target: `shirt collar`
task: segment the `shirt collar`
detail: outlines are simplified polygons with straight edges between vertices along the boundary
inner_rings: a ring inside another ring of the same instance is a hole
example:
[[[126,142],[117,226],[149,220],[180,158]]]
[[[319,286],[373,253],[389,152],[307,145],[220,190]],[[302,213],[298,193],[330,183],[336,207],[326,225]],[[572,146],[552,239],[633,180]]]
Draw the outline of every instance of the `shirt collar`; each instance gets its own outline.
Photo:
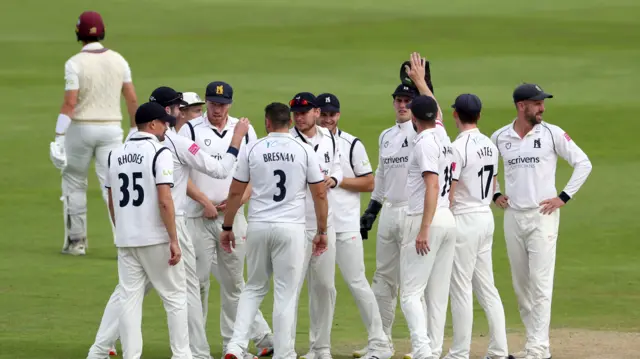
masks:
[[[285,133],[279,132],[271,132],[267,135],[273,137],[289,137],[293,138],[293,137],[289,132]]]
[[[424,130],[418,134],[417,135],[414,139],[413,142],[415,143],[430,133],[434,133],[435,132],[435,128],[430,128],[425,130]]]
[[[157,137],[154,135],[150,133],[142,131],[136,131],[129,139],[129,141],[136,141],[145,140],[149,139],[154,141],[159,142]]]
[[[235,118],[229,115],[228,115],[226,123],[222,130],[222,132],[229,130],[230,126],[233,125],[239,121]],[[203,113],[203,118],[205,125],[206,125],[217,132],[218,132],[218,128],[216,126],[212,125],[207,116],[206,115],[206,111],[204,115]]]
[[[522,139],[535,134],[539,134],[541,130],[541,128],[544,123],[544,121],[543,121],[539,124],[537,124],[533,126],[533,127]],[[516,120],[514,119],[511,124],[509,128],[510,135],[519,139],[521,139],[520,138],[519,134],[515,131],[515,122]]]
[[[300,137],[303,142],[308,143],[313,142],[313,139],[323,135],[323,134],[320,127],[316,125],[316,135],[312,138],[310,138],[305,135],[294,126],[294,129],[297,135]]]
[[[83,46],[82,51],[86,51],[99,50],[104,48],[104,47],[101,43],[97,42],[93,42]]]
[[[456,138],[456,140],[468,134],[473,133],[479,132],[479,130],[476,126],[476,128],[474,128],[460,132]]]
[[[400,123],[396,122],[396,125],[401,129],[405,129],[409,128],[413,129],[413,125],[411,120],[408,121]]]

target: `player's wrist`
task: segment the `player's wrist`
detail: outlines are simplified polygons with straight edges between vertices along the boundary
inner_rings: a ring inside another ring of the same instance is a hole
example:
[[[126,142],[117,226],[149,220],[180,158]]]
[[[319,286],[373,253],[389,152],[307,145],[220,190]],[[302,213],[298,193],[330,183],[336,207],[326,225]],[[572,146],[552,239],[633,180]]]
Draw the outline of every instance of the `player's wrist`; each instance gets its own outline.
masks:
[[[222,230],[225,231],[232,231],[232,225],[227,225],[223,224],[222,226]]]
[[[320,227],[317,231],[317,235],[327,235],[327,230],[325,229],[320,229]]]
[[[571,198],[566,192],[562,191],[558,196],[564,203],[567,203]]]

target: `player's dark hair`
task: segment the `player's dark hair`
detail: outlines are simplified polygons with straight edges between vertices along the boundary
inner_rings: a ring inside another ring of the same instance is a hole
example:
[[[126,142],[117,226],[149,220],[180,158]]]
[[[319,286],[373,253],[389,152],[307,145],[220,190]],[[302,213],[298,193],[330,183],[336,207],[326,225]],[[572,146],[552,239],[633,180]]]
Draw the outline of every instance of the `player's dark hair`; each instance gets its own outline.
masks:
[[[290,120],[290,107],[282,103],[274,102],[265,107],[265,117],[269,119],[275,128],[273,129],[279,129],[285,127],[289,128]]]
[[[100,42],[100,41],[104,40],[104,35],[100,36],[83,36],[79,34],[75,34],[77,35],[77,41],[88,43]]]
[[[480,117],[480,113],[470,113],[459,111],[457,111],[460,122],[464,124],[476,124],[478,121]]]

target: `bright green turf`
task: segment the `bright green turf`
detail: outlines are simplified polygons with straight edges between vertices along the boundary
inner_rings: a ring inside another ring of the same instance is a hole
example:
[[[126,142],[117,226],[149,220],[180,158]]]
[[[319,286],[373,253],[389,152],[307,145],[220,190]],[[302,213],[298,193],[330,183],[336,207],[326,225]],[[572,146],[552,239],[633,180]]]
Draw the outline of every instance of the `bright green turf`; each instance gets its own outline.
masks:
[[[637,185],[640,152],[632,142],[640,129],[637,124],[640,51],[640,5],[635,0],[580,0],[520,2],[502,0],[425,2],[417,0],[232,1],[70,1],[4,0],[0,17],[0,105],[3,115],[3,130],[0,134],[0,184],[3,190],[0,211],[2,260],[0,264],[0,358],[83,358],[94,337],[106,301],[116,283],[116,262],[105,208],[101,200],[94,173],[90,173],[89,210],[90,255],[80,259],[61,255],[62,223],[59,174],[49,162],[48,150],[63,92],[63,62],[79,49],[72,34],[78,13],[89,8],[102,11],[107,23],[107,45],[121,52],[130,63],[141,102],[156,86],[168,85],[184,91],[203,91],[208,81],[225,80],[234,85],[236,103],[231,113],[250,117],[262,135],[262,108],[270,101],[286,102],[297,91],[334,91],[343,103],[342,128],[361,137],[375,163],[377,134],[394,122],[390,94],[398,82],[398,65],[416,49],[431,59],[436,93],[447,114],[445,121],[451,138],[457,134],[447,108],[459,92],[478,93],[485,106],[481,128],[489,134],[512,119],[511,90],[521,81],[536,81],[556,97],[547,103],[546,120],[564,128],[591,158],[595,169],[584,187],[562,212],[552,320],[552,326],[639,331],[640,276],[637,207],[640,195]],[[338,300],[332,338],[339,355],[349,354],[346,348],[362,346],[367,338],[352,299],[338,273]],[[145,358],[169,357],[165,317],[156,294],[145,301],[144,324]],[[496,211],[495,278],[504,301],[509,331],[521,330],[504,249],[501,214]],[[218,301],[214,285],[208,326],[214,353],[220,353],[217,317]],[[301,301],[298,343],[300,355],[307,349],[307,294]],[[368,274],[373,275],[375,242],[365,242]],[[405,322],[399,309],[394,337],[407,339]],[[558,186],[561,190],[571,173],[564,162],[559,169]],[[486,326],[479,310],[476,329],[484,331]],[[270,318],[270,296],[262,307]]]

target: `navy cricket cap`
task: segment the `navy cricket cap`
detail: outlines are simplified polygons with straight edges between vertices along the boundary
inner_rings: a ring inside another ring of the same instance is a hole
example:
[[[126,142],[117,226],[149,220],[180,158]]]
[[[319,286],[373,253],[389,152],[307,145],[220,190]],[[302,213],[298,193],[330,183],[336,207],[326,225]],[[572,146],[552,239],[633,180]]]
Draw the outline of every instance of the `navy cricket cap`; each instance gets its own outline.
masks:
[[[553,95],[547,93],[543,91],[539,85],[534,84],[525,83],[520,85],[515,89],[513,93],[513,97],[514,103],[527,100],[537,101],[546,99],[547,98],[553,98]]]
[[[297,94],[290,100],[289,105],[291,109],[291,112],[307,112],[313,109],[318,107],[316,97],[312,93],[308,92],[302,92]]]
[[[173,126],[174,126],[176,122],[176,118],[168,114],[167,113],[164,106],[156,102],[147,102],[138,107],[135,114],[135,120],[136,124],[142,124],[150,122],[154,120],[158,120],[166,122]]]
[[[393,93],[392,96],[394,98],[397,96],[405,96],[413,99],[414,98],[420,94],[418,92],[414,87],[403,84],[399,84]]]
[[[438,113],[438,106],[436,101],[433,97],[429,96],[422,95],[413,99],[410,106],[411,111],[414,117],[422,121],[433,121],[437,119]]]
[[[330,93],[324,93],[317,96],[316,102],[322,112],[340,112],[340,103],[337,97]]]
[[[218,103],[223,104],[231,104],[233,101],[233,90],[232,86],[225,82],[221,81],[216,81],[208,84],[206,88],[205,95],[205,99],[210,102]]]
[[[461,94],[456,98],[454,103],[451,107],[458,112],[460,112],[471,115],[475,115],[480,113],[482,108],[482,103],[478,96],[471,94]]]
[[[182,93],[174,90],[172,87],[162,86],[155,89],[152,93],[149,98],[149,102],[155,102],[159,104],[164,107],[168,106],[177,105],[186,105],[187,103],[183,100]]]

